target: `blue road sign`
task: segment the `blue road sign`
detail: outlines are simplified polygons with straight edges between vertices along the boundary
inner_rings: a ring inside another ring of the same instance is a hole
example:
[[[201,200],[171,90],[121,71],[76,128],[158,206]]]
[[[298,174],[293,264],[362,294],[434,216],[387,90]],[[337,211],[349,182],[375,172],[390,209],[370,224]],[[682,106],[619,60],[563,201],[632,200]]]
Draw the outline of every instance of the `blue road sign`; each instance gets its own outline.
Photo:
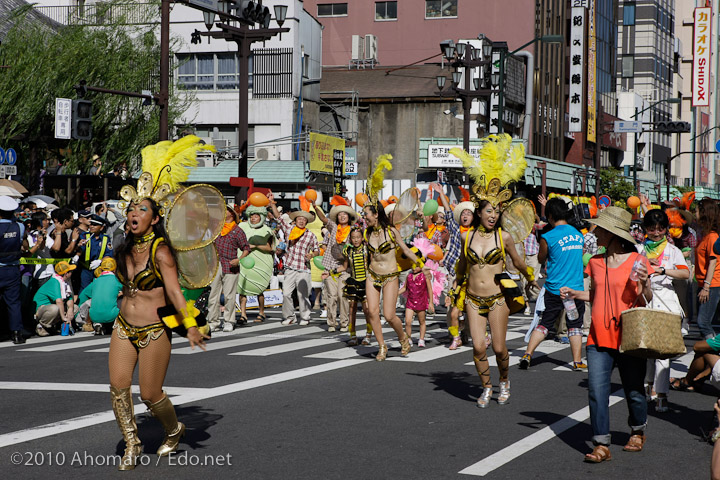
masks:
[[[3,165],[5,160],[5,151],[1,146],[0,148],[0,165]]]
[[[5,153],[5,163],[8,165],[15,165],[17,161],[17,155],[14,149],[13,148],[9,148]]]
[[[718,140],[715,145],[715,148],[717,152],[720,152],[720,140]]]

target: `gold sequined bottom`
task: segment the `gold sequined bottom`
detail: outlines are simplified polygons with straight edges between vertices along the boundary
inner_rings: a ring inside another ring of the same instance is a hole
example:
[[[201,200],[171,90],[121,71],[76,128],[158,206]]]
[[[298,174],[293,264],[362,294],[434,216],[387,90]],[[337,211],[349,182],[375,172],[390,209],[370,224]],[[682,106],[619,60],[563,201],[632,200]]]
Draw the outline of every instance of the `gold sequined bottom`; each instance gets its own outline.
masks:
[[[470,307],[477,311],[479,315],[486,316],[497,307],[505,304],[505,299],[502,292],[488,297],[478,297],[472,294],[468,291],[465,291],[465,305]]]
[[[369,268],[367,270],[373,280],[373,285],[377,288],[381,288],[399,276],[401,272],[395,272],[388,274],[378,274],[373,271]]]
[[[150,342],[159,338],[163,335],[166,327],[164,323],[160,322],[141,327],[132,326],[126,322],[127,321],[119,314],[112,328],[116,330],[118,338],[123,339],[128,339],[136,348],[140,349],[146,347]]]

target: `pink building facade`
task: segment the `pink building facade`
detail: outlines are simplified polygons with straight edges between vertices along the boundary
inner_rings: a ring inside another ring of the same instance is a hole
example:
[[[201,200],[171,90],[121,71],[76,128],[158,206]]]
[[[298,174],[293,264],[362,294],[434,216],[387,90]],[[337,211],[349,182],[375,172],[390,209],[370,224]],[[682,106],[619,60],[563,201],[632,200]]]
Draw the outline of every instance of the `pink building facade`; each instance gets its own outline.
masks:
[[[404,0],[392,1],[354,0],[339,1],[333,0],[304,0],[304,8],[324,25],[323,38],[323,66],[348,65],[352,58],[352,35],[372,35],[377,36],[377,60],[380,65],[387,66],[405,65],[435,56],[424,62],[440,62],[440,42],[446,39],[473,39],[482,33],[494,41],[506,41],[510,51],[535,38],[535,2],[531,0]]]

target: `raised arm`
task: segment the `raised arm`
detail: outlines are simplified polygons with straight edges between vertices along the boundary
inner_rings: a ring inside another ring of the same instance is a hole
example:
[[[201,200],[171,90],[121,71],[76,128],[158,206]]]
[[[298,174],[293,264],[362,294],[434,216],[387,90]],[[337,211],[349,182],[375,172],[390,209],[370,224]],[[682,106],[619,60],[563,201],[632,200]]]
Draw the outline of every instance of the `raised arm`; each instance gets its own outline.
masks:
[[[416,264],[419,260],[412,250],[406,245],[401,236],[398,230],[394,227],[388,227],[393,236],[396,242],[400,247],[404,254]]]
[[[312,205],[315,212],[317,216],[324,225],[328,224],[329,220],[322,210],[322,209],[318,208],[318,206],[313,203]]]

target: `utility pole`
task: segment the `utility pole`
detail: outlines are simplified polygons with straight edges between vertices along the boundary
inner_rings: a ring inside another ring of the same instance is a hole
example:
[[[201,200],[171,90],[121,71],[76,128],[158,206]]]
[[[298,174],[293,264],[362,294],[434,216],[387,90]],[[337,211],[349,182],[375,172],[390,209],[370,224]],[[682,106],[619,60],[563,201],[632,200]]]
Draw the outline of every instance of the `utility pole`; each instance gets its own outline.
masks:
[[[170,64],[169,59],[170,2],[170,0],[161,0],[161,33],[160,38],[161,48],[160,71],[160,91],[157,100],[160,109],[159,136],[160,141],[168,140],[169,134],[168,116]]]

